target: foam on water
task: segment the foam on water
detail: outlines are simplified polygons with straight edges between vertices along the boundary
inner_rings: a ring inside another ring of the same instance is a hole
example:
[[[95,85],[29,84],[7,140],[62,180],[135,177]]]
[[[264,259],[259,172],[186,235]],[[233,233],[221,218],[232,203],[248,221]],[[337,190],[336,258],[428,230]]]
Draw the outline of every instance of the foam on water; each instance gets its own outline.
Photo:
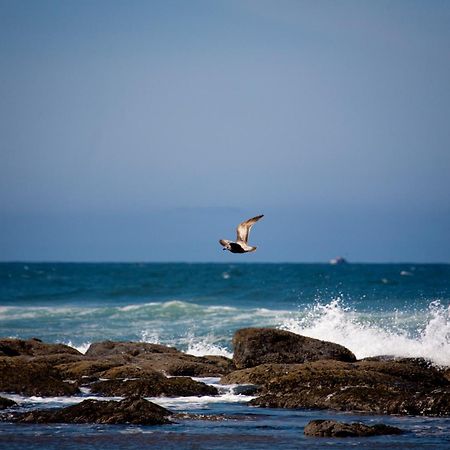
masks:
[[[210,334],[203,337],[197,337],[190,333],[184,339],[180,339],[178,343],[163,343],[158,333],[145,330],[141,332],[141,342],[166,345],[174,345],[183,344],[188,347],[186,348],[185,353],[195,356],[204,356],[208,355],[221,356],[232,358],[233,354],[225,347],[217,343],[219,339]]]
[[[207,408],[209,404],[222,403],[245,403],[250,401],[255,398],[255,396],[243,395],[239,394],[227,393],[216,396],[204,396],[200,397],[196,396],[182,397],[149,397],[147,400],[169,409],[179,410],[185,410],[188,404],[189,409],[203,409]]]
[[[34,396],[27,397],[18,394],[2,393],[2,397],[4,397],[14,401],[20,405],[26,405],[38,407],[64,407],[76,404],[88,399],[104,401],[113,400],[118,401],[122,399],[122,397],[105,397],[92,395],[80,396],[48,396],[50,397]]]
[[[339,298],[327,304],[317,304],[308,311],[300,318],[290,318],[280,325],[280,328],[299,334],[319,339],[338,343],[350,349],[359,358],[382,355],[391,355],[401,357],[422,357],[430,360],[437,365],[450,365],[450,307],[446,307],[437,301],[430,303],[428,311],[405,314],[398,312],[387,317],[369,315],[353,311],[343,305]]]
[[[226,403],[245,403],[256,397],[233,392],[236,385],[219,385],[219,378],[213,377],[196,377],[195,380],[202,382],[215,387],[219,390],[219,395],[215,396],[204,396],[200,397],[196,396],[178,397],[146,397],[146,399],[161,406],[172,409],[179,410],[186,409],[187,405],[191,409],[207,409],[209,404]],[[64,407],[76,404],[89,399],[104,401],[112,400],[119,401],[124,398],[117,396],[109,397],[104,397],[90,394],[71,396],[46,397],[34,396],[28,397],[16,394],[2,394],[2,396],[11,399],[20,405],[35,408],[43,408]]]
[[[191,355],[198,356],[212,355],[219,356],[224,356],[228,358],[232,358],[234,354],[224,347],[213,342],[216,340],[213,336],[209,335],[201,339],[192,337],[187,349],[186,353]]]

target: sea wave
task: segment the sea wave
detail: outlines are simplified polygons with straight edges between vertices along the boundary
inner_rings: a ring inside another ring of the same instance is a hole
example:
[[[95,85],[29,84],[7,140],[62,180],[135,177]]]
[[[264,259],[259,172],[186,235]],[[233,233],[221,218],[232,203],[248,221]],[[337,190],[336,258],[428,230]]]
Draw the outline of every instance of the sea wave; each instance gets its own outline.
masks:
[[[154,302],[116,306],[93,307],[87,306],[6,306],[0,307],[0,320],[6,321],[10,320],[31,319],[72,316],[92,316],[106,318],[132,318],[147,317],[150,313],[153,318],[161,317],[164,318],[176,318],[182,316],[190,316],[195,317],[199,315],[217,315],[231,313],[239,309],[228,306],[208,306],[202,305],[192,302],[177,300],[170,300],[163,302]]]
[[[0,308],[0,328],[4,334],[13,337],[37,337],[49,342],[62,342],[72,346],[84,353],[92,342],[108,339],[113,340],[134,340],[172,346],[196,356],[217,355],[232,357],[231,339],[237,329],[247,327],[275,327],[308,336],[341,344],[353,351],[358,358],[388,354],[405,357],[425,357],[439,365],[450,365],[450,308],[439,301],[431,301],[426,309],[384,310],[357,310],[348,306],[349,302],[337,298],[327,302],[319,302],[293,310],[259,308],[242,308],[226,305],[208,305],[176,299],[138,304],[98,306],[60,306],[56,307],[8,306]]]
[[[438,301],[431,302],[427,311],[404,312],[398,311],[377,314],[373,313],[369,314],[354,311],[344,305],[340,299],[336,299],[326,304],[316,304],[300,318],[290,318],[283,323],[280,328],[299,334],[319,339],[338,343],[350,349],[357,358],[361,358],[382,355],[391,355],[401,357],[423,357],[438,365],[450,366],[450,306],[446,307]]]

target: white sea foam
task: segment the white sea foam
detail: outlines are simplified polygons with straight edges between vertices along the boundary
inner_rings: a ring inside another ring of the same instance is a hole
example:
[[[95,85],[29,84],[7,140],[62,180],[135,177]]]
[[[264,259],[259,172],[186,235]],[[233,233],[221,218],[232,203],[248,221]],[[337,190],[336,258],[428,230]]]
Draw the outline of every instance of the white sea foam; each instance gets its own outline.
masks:
[[[52,407],[59,406],[63,407],[73,405],[89,399],[105,401],[112,400],[118,401],[122,399],[122,397],[104,397],[92,395],[84,396],[48,396],[50,397],[32,396],[28,397],[16,394],[2,393],[2,397],[4,397],[14,401],[20,405],[29,405],[44,406]]]
[[[85,354],[86,352],[89,348],[91,344],[90,342],[86,342],[79,345],[74,345],[71,340],[67,342],[63,342],[64,344],[69,346],[70,347],[74,348],[80,352],[80,353]]]
[[[181,397],[148,397],[147,400],[169,409],[181,410],[192,409],[204,409],[208,407],[208,404],[219,403],[245,403],[255,398],[254,396],[234,394],[232,393],[226,393],[226,394],[215,396],[205,396],[199,397],[195,396]]]
[[[153,331],[144,330],[142,331],[141,332],[141,342],[155,344],[160,344],[160,340],[159,335],[157,332]]]
[[[233,354],[229,350],[222,346],[214,342],[215,338],[210,335],[203,338],[197,338],[191,337],[186,353],[191,355],[198,356],[212,355],[221,356],[232,358]]]
[[[208,408],[208,404],[227,403],[245,403],[256,397],[252,396],[232,393],[234,385],[226,386],[218,386],[216,378],[196,378],[197,380],[206,382],[219,388],[222,393],[216,396],[206,396],[168,397],[145,397],[150,401],[164,407],[176,410],[180,410],[203,409]],[[2,393],[3,397],[11,399],[20,405],[30,405],[37,408],[65,407],[76,404],[89,399],[104,401],[114,400],[119,401],[125,398],[120,396],[108,397],[104,397],[95,395],[75,396],[42,397],[38,396],[27,397],[15,394],[6,394]]]
[[[416,317],[405,317],[401,312],[391,317],[389,324],[375,323],[372,316],[356,312],[344,307],[338,298],[326,305],[317,305],[300,318],[292,318],[283,322],[280,327],[298,334],[338,343],[350,349],[359,358],[388,354],[401,357],[423,357],[429,359],[437,365],[450,365],[450,307],[445,307],[438,302],[432,302],[425,313],[416,313]],[[412,323],[416,328],[411,330]]]

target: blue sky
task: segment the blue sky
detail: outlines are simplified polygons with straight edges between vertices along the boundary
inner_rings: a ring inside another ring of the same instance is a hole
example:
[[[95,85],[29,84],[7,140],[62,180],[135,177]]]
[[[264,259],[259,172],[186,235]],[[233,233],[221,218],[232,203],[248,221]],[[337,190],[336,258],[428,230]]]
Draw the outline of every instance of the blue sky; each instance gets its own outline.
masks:
[[[0,1],[0,260],[115,261],[325,261],[340,254],[352,261],[390,262],[395,261],[450,262],[450,3],[445,1],[197,1]],[[259,251],[250,255],[233,255],[220,251],[219,238],[234,238],[236,223],[261,212],[267,216],[253,228],[251,239]]]

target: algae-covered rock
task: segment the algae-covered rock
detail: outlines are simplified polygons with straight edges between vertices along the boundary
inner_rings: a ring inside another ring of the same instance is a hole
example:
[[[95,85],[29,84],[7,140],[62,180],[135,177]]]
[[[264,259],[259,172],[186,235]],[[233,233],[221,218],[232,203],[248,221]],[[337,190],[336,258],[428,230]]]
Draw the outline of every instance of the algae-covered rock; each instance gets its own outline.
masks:
[[[328,409],[386,414],[445,416],[450,415],[450,384],[434,367],[427,370],[407,360],[402,362],[390,361],[345,363],[338,361],[325,360],[302,364],[291,367],[286,374],[269,378],[263,386],[262,395],[250,403],[254,405],[269,407]]]
[[[104,341],[106,342],[95,343],[91,345],[85,355],[88,359],[101,359],[122,358],[122,364],[127,363],[131,364],[150,365],[154,370],[168,375],[179,376],[220,376],[229,372],[235,369],[232,361],[228,358],[215,356],[208,356],[198,357],[184,353],[172,347],[156,344],[129,342],[122,342]]]
[[[62,344],[51,344],[45,343],[40,340],[35,338],[26,340],[20,339],[4,338],[6,339],[0,339],[0,356],[36,356],[60,354],[82,355],[79,351],[69,346]]]
[[[77,387],[71,383],[64,382],[60,372],[50,365],[43,362],[35,362],[25,357],[0,357],[0,392],[7,392],[31,396],[61,396],[72,395],[79,392]]]

